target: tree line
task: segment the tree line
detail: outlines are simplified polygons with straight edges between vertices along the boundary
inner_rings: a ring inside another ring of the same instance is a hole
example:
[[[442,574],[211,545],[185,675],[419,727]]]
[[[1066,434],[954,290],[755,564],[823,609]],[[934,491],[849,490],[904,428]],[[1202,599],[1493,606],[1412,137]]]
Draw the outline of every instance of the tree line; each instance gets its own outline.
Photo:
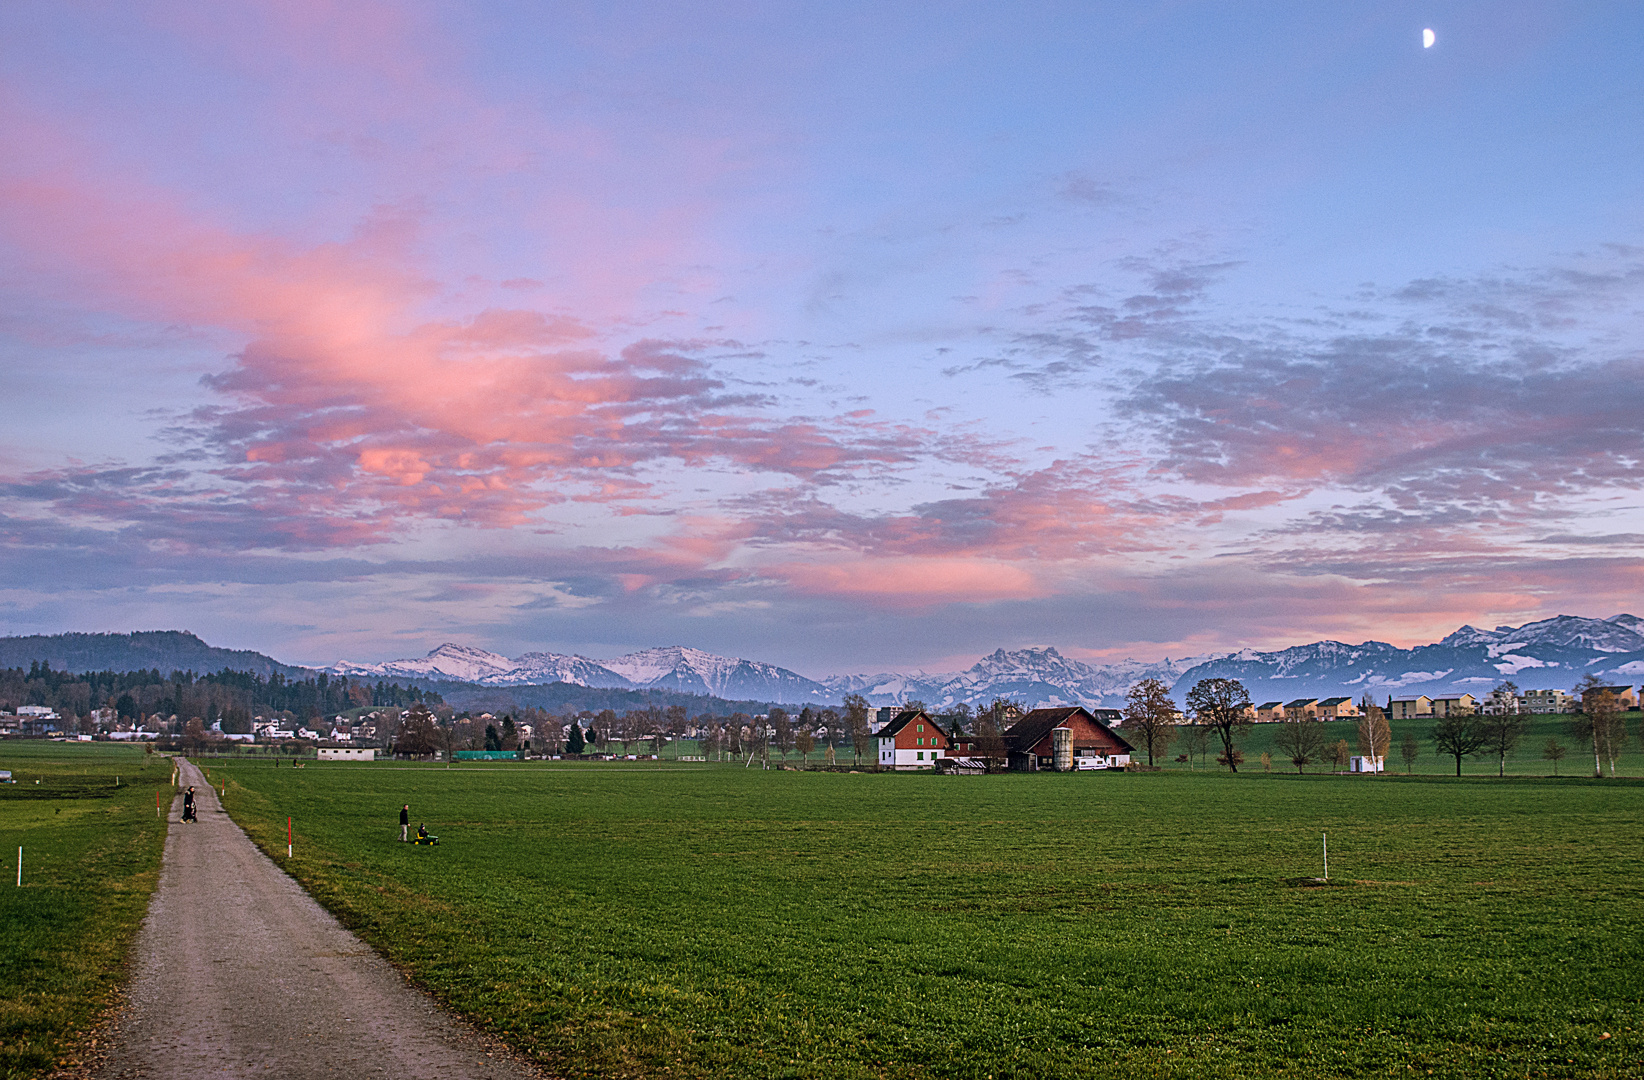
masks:
[[[847,695],[839,708],[806,706],[794,711],[775,705],[759,716],[745,711],[692,714],[683,704],[651,705],[618,711],[610,708],[555,711],[536,708],[517,709],[502,717],[485,720],[439,708],[413,708],[391,719],[391,744],[395,753],[419,758],[462,750],[530,750],[541,755],[574,755],[645,751],[660,754],[666,742],[690,736],[696,738],[704,758],[769,762],[774,755],[784,760],[796,753],[804,763],[814,755],[830,764],[847,755],[856,763],[872,754],[871,705],[862,695]],[[1001,698],[977,712],[962,704],[932,717],[953,734],[975,738],[979,753],[1004,756],[1003,731],[1022,710],[1020,704]],[[901,708],[925,710],[924,703],[910,700]]]
[[[267,676],[227,669],[206,675],[183,670],[162,674],[158,669],[72,673],[51,668],[49,662],[33,662],[29,668],[0,668],[0,709],[12,711],[23,705],[46,706],[64,718],[65,727],[90,734],[99,728],[92,716],[95,710],[110,710],[116,722],[141,723],[157,717],[178,717],[178,726],[197,718],[207,726],[220,721],[224,732],[249,733],[254,715],[279,714],[296,720],[310,720],[357,708],[444,703],[438,693],[384,681],[373,683],[319,673],[308,679],[293,679],[278,673]]]
[[[1195,753],[1203,757],[1212,744],[1221,746],[1216,761],[1236,773],[1246,757],[1238,742],[1254,725],[1251,699],[1239,680],[1203,679],[1188,692],[1185,711],[1179,711],[1167,685],[1156,679],[1143,679],[1130,689],[1120,725],[1146,755],[1151,768],[1181,739],[1187,751],[1175,760],[1188,762]],[[1454,759],[1457,777],[1466,758],[1481,755],[1495,758],[1499,775],[1505,776],[1505,759],[1518,748],[1529,726],[1531,715],[1518,707],[1519,688],[1510,681],[1499,684],[1485,699],[1495,705],[1482,711],[1453,713],[1435,718],[1430,737],[1435,752]],[[1576,744],[1593,752],[1595,777],[1602,776],[1606,764],[1613,777],[1617,760],[1628,739],[1620,701],[1598,676],[1588,675],[1571,691],[1581,707],[1566,720],[1566,731]],[[1344,738],[1331,745],[1319,719],[1287,718],[1277,723],[1272,746],[1300,773],[1307,765],[1329,763],[1340,769],[1349,764],[1349,746]],[[1367,693],[1360,702],[1356,728],[1358,753],[1380,771],[1390,750],[1391,732],[1386,712]],[[1399,750],[1408,772],[1422,751],[1415,731],[1405,730]],[[1571,749],[1550,737],[1541,753],[1555,768]],[[1263,754],[1263,766],[1271,766],[1269,754]]]

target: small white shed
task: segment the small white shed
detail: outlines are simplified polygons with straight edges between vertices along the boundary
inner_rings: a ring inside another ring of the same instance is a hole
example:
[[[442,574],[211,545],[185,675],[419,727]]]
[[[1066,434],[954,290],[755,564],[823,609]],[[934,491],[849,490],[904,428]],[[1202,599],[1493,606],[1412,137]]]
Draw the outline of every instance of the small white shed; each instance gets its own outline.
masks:
[[[318,747],[317,752],[319,760],[358,760],[373,761],[375,756],[375,748],[343,747]]]
[[[1349,771],[1353,773],[1379,773],[1384,771],[1384,760],[1370,758],[1358,756],[1350,757],[1350,764]]]

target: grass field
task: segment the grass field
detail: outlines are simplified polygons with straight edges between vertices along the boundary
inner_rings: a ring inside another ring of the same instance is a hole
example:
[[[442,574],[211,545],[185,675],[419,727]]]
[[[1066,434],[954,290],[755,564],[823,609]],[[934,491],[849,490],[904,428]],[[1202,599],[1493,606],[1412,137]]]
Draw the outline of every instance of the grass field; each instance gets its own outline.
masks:
[[[1594,765],[1590,743],[1583,745],[1568,734],[1568,716],[1546,714],[1531,716],[1517,748],[1505,758],[1505,773],[1510,776],[1547,776],[1556,773],[1565,776],[1590,776]],[[1386,760],[1387,770],[1403,773],[1406,769],[1399,750],[1406,731],[1416,734],[1420,753],[1413,767],[1417,775],[1454,776],[1455,758],[1436,755],[1430,742],[1432,719],[1390,721],[1392,739]],[[1263,751],[1273,752],[1272,771],[1296,771],[1272,745],[1281,725],[1263,724],[1253,726],[1239,743],[1247,758],[1241,770],[1260,771],[1259,757]],[[1644,735],[1628,741],[1616,764],[1617,775],[1644,777]],[[1358,754],[1355,722],[1333,721],[1322,724],[1329,744],[1345,739],[1353,756]],[[1494,756],[1482,755],[1462,760],[1463,776],[1497,776],[1498,762]],[[1204,765],[1196,753],[1190,765],[1166,762],[1167,769],[1222,769],[1214,763],[1221,746],[1213,739]],[[1542,756],[1545,745],[1551,737],[1566,748],[1567,756],[1556,765]],[[1627,731],[1638,737],[1644,716],[1636,711],[1622,714]],[[1173,759],[1187,749],[1179,740],[1166,756]],[[1308,765],[1307,771],[1330,771],[1334,765]]]
[[[1192,774],[936,776],[781,773],[714,767],[475,765],[449,767],[313,763],[305,769],[217,763],[231,813],[283,863],[287,814],[296,817],[295,873],[322,902],[448,1002],[566,1074],[771,1077],[1306,1076],[1637,1076],[1644,1073],[1644,895],[1639,782]],[[433,850],[398,844],[394,813],[404,800],[443,842]],[[1331,832],[1331,886],[1315,886],[1323,830]]]
[[[0,768],[10,769],[18,783],[0,786],[0,1026],[0,1079],[45,1075],[84,1044],[91,1026],[122,978],[125,953],[143,917],[156,880],[166,826],[154,813],[155,791],[164,787],[169,807],[171,762],[137,748],[106,744],[0,743]],[[16,887],[15,859],[19,844],[24,847],[23,887]]]

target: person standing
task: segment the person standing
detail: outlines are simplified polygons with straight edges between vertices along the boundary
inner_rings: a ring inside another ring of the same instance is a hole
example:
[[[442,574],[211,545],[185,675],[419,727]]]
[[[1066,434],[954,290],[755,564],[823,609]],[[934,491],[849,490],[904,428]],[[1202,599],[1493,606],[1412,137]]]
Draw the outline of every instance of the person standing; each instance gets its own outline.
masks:
[[[409,817],[409,804],[404,804],[400,812],[399,819],[401,830],[401,842],[406,841],[408,837]]]

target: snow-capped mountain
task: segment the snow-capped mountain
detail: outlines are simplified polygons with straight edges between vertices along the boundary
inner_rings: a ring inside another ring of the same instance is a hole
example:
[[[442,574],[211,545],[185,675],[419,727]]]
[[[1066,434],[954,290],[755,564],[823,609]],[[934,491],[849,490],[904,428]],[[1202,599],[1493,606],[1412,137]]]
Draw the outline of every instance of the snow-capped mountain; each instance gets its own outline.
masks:
[[[819,684],[775,665],[714,655],[703,651],[677,646],[645,650],[606,661],[549,652],[528,652],[512,659],[499,654],[447,643],[420,659],[397,660],[371,665],[339,662],[330,671],[362,678],[408,678],[468,682],[489,686],[512,686],[563,682],[595,688],[662,689],[740,700],[799,702],[828,700],[828,692]]]
[[[1583,648],[1606,653],[1634,652],[1644,648],[1644,621],[1630,615],[1619,615],[1607,620],[1601,620],[1570,616],[1559,616],[1517,627],[1501,626],[1492,631],[1482,631],[1470,626],[1464,626],[1441,641],[1440,645],[1459,646],[1479,644],[1498,646],[1505,653],[1505,646],[1549,646],[1563,648]]]
[[[827,695],[824,686],[786,669],[766,663],[719,656],[691,648],[672,646],[641,651],[603,662],[604,666],[622,676],[635,686],[709,695],[725,698],[794,702],[823,700]]]
[[[1561,616],[1516,627],[1501,626],[1490,632],[1466,625],[1434,644],[1407,649],[1372,640],[1356,646],[1327,640],[1272,652],[1245,651],[1209,660],[1184,673],[1174,687],[1178,701],[1197,680],[1210,677],[1237,678],[1257,702],[1323,696],[1361,696],[1367,692],[1377,697],[1472,693],[1479,698],[1503,680],[1512,680],[1522,689],[1568,689],[1589,672],[1624,683],[1644,672],[1644,621],[1632,615],[1619,615],[1606,620]]]
[[[1129,687],[1146,677],[1170,683],[1179,702],[1199,679],[1217,677],[1240,679],[1256,701],[1371,694],[1381,701],[1391,696],[1483,693],[1508,678],[1524,689],[1569,688],[1590,671],[1619,683],[1644,677],[1644,619],[1624,614],[1604,620],[1565,616],[1487,631],[1465,625],[1435,644],[1406,649],[1375,640],[1353,645],[1328,640],[1267,652],[1248,650],[1223,655],[1094,665],[1063,656],[1054,648],[998,649],[962,672],[850,674],[814,680],[769,663],[720,656],[681,646],[648,649],[607,660],[535,651],[516,658],[453,644],[442,645],[423,658],[372,665],[338,663],[331,671],[366,678],[395,677],[467,682],[500,687],[564,682],[596,688],[661,689],[733,699],[801,704],[839,704],[847,694],[861,694],[876,707],[918,700],[937,710],[963,703],[976,708],[1002,696],[1033,707],[1079,704],[1095,707],[1122,707]]]
[[[983,707],[1000,697],[1024,702],[1031,707],[1081,704],[1098,707],[1119,707],[1132,684],[1150,676],[1170,684],[1204,657],[1148,662],[1128,660],[1108,665],[1092,665],[1065,657],[1052,647],[1014,650],[999,649],[963,672],[940,674],[883,674],[872,676],[842,676],[823,681],[839,700],[846,693],[860,693],[875,705],[889,705],[915,699],[941,710],[961,703]]]
[[[422,658],[391,661],[379,664],[360,664],[343,661],[330,668],[332,672],[353,677],[393,677],[475,682],[482,682],[511,672],[518,666],[515,661],[499,654],[446,642]]]
[[[633,684],[621,674],[612,670],[609,666],[580,656],[547,652],[527,652],[510,662],[515,667],[503,675],[495,677],[494,683],[506,685],[568,683],[596,688],[627,688]]]

